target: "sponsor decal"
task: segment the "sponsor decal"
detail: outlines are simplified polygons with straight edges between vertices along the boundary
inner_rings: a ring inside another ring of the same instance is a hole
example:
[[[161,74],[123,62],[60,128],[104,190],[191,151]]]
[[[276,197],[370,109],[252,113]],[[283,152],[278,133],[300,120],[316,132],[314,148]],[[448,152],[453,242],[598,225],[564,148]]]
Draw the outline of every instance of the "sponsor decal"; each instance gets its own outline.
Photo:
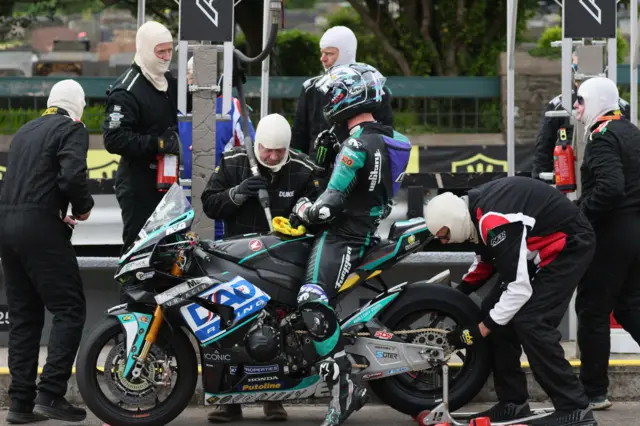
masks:
[[[346,155],[344,153],[341,157],[340,161],[348,167],[352,167],[355,161]]]
[[[142,272],[137,272],[136,275],[135,275],[138,280],[143,281],[152,278],[155,274],[156,273],[154,271],[146,272],[146,273]]]
[[[384,330],[379,330],[375,332],[375,337],[384,340],[389,340],[393,338],[393,334]]]
[[[389,376],[390,375],[404,372],[408,371],[408,367],[402,367],[400,368],[392,369],[388,371]]]
[[[376,372],[378,373],[373,373],[367,374],[362,377],[363,380],[369,380],[380,377],[384,374],[381,372]]]
[[[263,245],[261,241],[257,239],[254,239],[250,241],[249,246],[252,251],[258,251],[262,249],[263,247]]]
[[[377,352],[376,353],[376,357],[380,359],[398,359],[398,354],[396,353],[394,353],[379,351]]]
[[[244,369],[245,374],[254,375],[266,374],[271,373],[275,373],[280,371],[280,366],[278,365],[270,365],[268,366],[245,366]]]
[[[231,355],[229,354],[220,354],[218,351],[211,353],[205,353],[204,355],[204,359],[208,361],[219,362],[230,362],[231,360]]]
[[[247,382],[260,382],[277,381],[279,378],[275,376],[270,376],[266,377],[258,377],[248,378]]]
[[[261,383],[263,384],[247,385],[243,385],[242,387],[242,391],[256,391],[273,390],[277,390],[281,388],[283,384],[279,383]]]

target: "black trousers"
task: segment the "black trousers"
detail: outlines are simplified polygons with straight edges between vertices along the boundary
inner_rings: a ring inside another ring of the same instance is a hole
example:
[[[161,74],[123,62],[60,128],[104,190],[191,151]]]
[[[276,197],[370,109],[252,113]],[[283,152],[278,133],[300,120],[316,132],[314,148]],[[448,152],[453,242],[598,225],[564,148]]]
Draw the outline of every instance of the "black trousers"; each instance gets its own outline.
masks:
[[[9,346],[9,367],[12,381],[9,390],[10,399],[32,406],[38,389],[57,396],[65,396],[67,389],[67,384],[72,372],[72,366],[81,340],[86,314],[86,304],[76,256],[65,225],[53,215],[18,212],[14,212],[2,217],[3,222],[0,226],[0,254],[5,278],[6,292],[10,317]],[[40,341],[45,318],[45,308],[54,315],[49,341],[47,359],[37,387],[36,382]]]
[[[492,363],[496,393],[501,402],[523,403],[529,399],[526,377],[521,367],[520,357],[523,349],[527,356],[535,379],[551,399],[556,410],[571,410],[585,408],[589,403],[582,386],[565,357],[563,349],[560,344],[561,334],[557,329],[569,305],[573,293],[577,286],[593,255],[595,238],[591,226],[577,226],[578,230],[567,238],[565,249],[550,263],[540,270],[532,279],[533,294],[529,300],[506,326],[500,327],[492,331],[488,338],[492,354]],[[483,302],[482,311],[486,315],[499,299],[503,290],[498,283]]]
[[[298,301],[299,305],[311,310],[323,319],[325,330],[322,334],[329,337],[323,338],[318,338],[314,330],[309,330],[319,355],[323,358],[340,352],[344,347],[344,343],[340,335],[336,338],[336,331],[339,327],[339,320],[335,310],[335,298],[338,290],[352,269],[357,266],[371,242],[371,238],[359,238],[347,237],[328,231],[324,231],[316,237],[307,266],[307,272],[305,282],[300,291]],[[327,299],[324,303],[313,300],[322,290]]]
[[[126,254],[136,239],[140,231],[143,227],[162,199],[165,193],[160,193],[156,191],[149,194],[143,197],[137,196],[134,193],[130,192],[124,194],[120,193],[117,194],[117,199],[120,207],[123,224],[123,244],[120,255]],[[120,287],[120,302],[124,303],[129,300],[124,293],[122,287]]]
[[[608,365],[610,354],[610,315],[612,311],[616,320],[636,341],[640,343],[640,216],[621,215],[606,218],[596,224],[596,252],[586,274],[579,285],[576,301],[576,310],[578,318],[578,341],[581,357],[580,378],[589,397],[606,396],[608,388]]]

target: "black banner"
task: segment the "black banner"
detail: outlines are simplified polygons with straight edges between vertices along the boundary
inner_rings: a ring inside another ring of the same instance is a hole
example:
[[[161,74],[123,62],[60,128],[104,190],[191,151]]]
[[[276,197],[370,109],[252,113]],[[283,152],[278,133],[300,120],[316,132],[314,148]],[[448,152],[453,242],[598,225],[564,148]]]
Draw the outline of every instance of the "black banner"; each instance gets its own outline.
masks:
[[[615,38],[617,26],[616,16],[617,12],[617,0],[564,0],[563,21],[564,38]]]
[[[8,331],[9,329],[10,322],[9,321],[9,312],[8,305],[0,305],[0,331]]]
[[[180,3],[180,40],[209,41],[216,43],[229,42],[233,40],[234,16],[234,0],[182,0]],[[254,11],[261,14],[262,10]]]
[[[447,146],[443,147],[422,148],[414,147],[405,178],[403,182],[403,187],[412,186],[423,186],[429,188],[470,188],[481,184],[487,181],[507,175],[507,151],[506,146]],[[104,151],[98,150],[90,150],[89,155],[90,189],[92,194],[98,195],[115,193],[114,183],[115,171],[117,167],[117,159]],[[521,175],[529,175],[532,167],[534,145],[515,146],[516,174]],[[0,152],[0,188],[7,161],[7,152]]]

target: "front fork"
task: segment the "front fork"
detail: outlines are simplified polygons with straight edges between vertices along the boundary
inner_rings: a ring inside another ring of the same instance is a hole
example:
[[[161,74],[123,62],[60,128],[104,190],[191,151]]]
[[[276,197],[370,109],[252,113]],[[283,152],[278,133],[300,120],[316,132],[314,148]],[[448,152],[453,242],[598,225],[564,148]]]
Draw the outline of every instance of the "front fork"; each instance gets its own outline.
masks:
[[[126,336],[127,362],[123,375],[126,379],[130,375],[135,378],[139,377],[144,366],[152,345],[157,341],[158,334],[164,320],[164,313],[160,305],[156,306],[153,316],[136,312],[132,313],[118,314],[117,316],[124,328]]]

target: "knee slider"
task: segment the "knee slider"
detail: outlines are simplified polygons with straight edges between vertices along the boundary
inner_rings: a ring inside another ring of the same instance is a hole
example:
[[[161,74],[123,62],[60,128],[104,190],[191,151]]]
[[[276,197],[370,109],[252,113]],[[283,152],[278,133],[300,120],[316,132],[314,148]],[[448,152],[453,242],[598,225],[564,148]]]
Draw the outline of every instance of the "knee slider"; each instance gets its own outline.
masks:
[[[314,284],[304,284],[301,288],[298,294],[297,301],[299,307],[305,304],[310,303],[315,303],[328,305],[329,301],[327,296],[324,290],[321,286]]]

